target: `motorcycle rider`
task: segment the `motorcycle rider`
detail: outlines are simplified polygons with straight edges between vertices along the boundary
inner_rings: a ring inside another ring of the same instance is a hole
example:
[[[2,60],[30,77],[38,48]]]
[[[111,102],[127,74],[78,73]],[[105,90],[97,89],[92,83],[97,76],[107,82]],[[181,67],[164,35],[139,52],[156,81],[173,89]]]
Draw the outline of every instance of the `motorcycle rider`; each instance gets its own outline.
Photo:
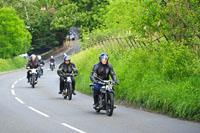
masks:
[[[78,74],[78,72],[75,66],[76,65],[72,63],[71,60],[70,56],[65,56],[64,58],[64,62],[61,64],[60,65],[58,70],[57,71],[57,72],[60,77],[60,90],[59,94],[62,94],[62,92],[64,88],[64,78],[62,73],[72,73],[73,70],[75,76],[79,75]],[[74,95],[76,95],[75,90],[75,81],[73,77],[72,78],[72,90],[73,88],[72,93]]]
[[[44,66],[45,64],[43,60],[42,60],[40,55],[36,56],[38,57],[38,61],[40,65],[40,66]],[[42,73],[43,76],[43,69],[40,69]]]
[[[94,104],[94,108],[97,107],[98,107],[98,95],[100,92],[100,87],[102,87],[102,85],[100,84],[98,84],[98,79],[95,77],[97,77],[103,80],[109,80],[109,76],[110,74],[113,80],[116,84],[120,84],[117,82],[117,78],[113,69],[112,65],[109,63],[108,62],[109,58],[107,54],[106,53],[102,53],[101,55],[100,53],[99,59],[99,63],[95,64],[93,67],[90,78],[94,85],[93,86],[93,92]]]
[[[33,54],[32,53],[30,61],[27,63],[26,68],[29,69],[38,69],[40,66],[39,62],[36,60],[36,56],[37,55]],[[31,74],[30,75],[30,70],[27,71],[27,76],[28,82],[30,82],[30,78]],[[36,80],[37,82],[37,78],[36,76]]]
[[[49,61],[51,66],[51,63],[53,63],[54,68],[55,66],[55,60],[53,56],[52,55]]]

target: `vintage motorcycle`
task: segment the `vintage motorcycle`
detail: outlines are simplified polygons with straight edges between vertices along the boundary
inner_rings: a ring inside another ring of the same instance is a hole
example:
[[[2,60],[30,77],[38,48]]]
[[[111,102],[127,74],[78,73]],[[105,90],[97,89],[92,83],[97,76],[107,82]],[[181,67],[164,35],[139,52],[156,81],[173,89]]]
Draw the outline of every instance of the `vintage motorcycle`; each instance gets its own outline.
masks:
[[[98,84],[102,85],[100,89],[100,94],[98,96],[98,107],[95,108],[94,106],[94,109],[97,110],[95,111],[99,113],[101,110],[105,110],[108,116],[112,116],[113,112],[113,111],[116,107],[114,105],[114,92],[113,85],[119,85],[117,84],[113,81],[109,80],[103,80],[97,77],[95,78],[98,78],[99,82],[98,80]],[[90,83],[89,86],[93,88],[93,85],[95,84]]]
[[[52,72],[55,68],[55,65],[52,61],[50,64],[50,68]]]
[[[31,88],[35,88],[35,86],[37,83],[37,81],[38,69],[29,69],[29,74],[31,75],[30,78],[30,85],[33,87]]]
[[[62,74],[64,78],[64,89],[62,93],[62,94],[65,100],[67,98],[70,100],[72,100],[72,90],[73,92],[72,85],[72,76],[77,76],[75,74],[69,73],[66,73]]]

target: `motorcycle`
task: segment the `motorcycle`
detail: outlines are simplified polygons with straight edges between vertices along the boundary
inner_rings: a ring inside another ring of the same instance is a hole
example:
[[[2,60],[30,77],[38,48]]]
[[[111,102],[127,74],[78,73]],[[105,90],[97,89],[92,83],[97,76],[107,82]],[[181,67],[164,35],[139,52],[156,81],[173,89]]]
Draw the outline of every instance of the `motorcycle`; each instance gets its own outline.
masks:
[[[76,76],[73,74],[69,73],[65,73],[64,75],[63,73],[64,81],[64,89],[62,93],[62,94],[65,100],[67,98],[70,100],[72,100],[72,90],[73,92],[72,85],[72,76]]]
[[[102,85],[100,89],[100,94],[98,96],[98,107],[94,107],[94,108],[98,114],[101,110],[105,110],[107,115],[110,116],[112,116],[113,112],[113,111],[116,107],[114,105],[114,92],[113,85],[119,85],[117,84],[113,81],[109,80],[103,80],[99,78],[97,79],[99,79],[98,84],[101,84]],[[89,86],[92,87],[93,87],[94,84],[90,83]]]
[[[42,64],[40,64],[40,69],[38,75],[39,79],[43,74],[44,68],[44,65]]]
[[[55,65],[52,61],[50,64],[50,68],[52,72],[55,67]]]
[[[38,69],[29,69],[29,72],[31,76],[30,77],[30,85],[33,87],[31,88],[35,88],[35,86],[37,83],[37,79]]]

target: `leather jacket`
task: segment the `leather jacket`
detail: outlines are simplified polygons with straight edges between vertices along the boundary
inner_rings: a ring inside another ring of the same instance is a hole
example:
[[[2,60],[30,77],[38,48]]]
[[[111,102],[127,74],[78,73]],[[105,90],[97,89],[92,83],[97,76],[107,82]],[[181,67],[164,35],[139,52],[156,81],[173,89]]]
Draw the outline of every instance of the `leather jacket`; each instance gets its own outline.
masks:
[[[57,72],[59,76],[62,76],[62,73],[70,73],[74,72],[75,75],[79,74],[78,73],[77,68],[76,70],[75,64],[74,64],[70,62],[69,64],[64,63],[60,64],[59,68]]]
[[[93,66],[93,67],[90,78],[93,83],[97,81],[99,79],[95,78],[96,76],[102,79],[103,80],[109,80],[109,75],[111,75],[111,76],[113,80],[113,81],[117,81],[117,79],[115,73],[111,64],[109,63],[105,64],[105,65],[100,62],[98,63]]]
[[[29,68],[31,69],[40,67],[40,65],[38,61],[36,60],[33,61],[31,60],[27,63],[26,68],[30,67]]]

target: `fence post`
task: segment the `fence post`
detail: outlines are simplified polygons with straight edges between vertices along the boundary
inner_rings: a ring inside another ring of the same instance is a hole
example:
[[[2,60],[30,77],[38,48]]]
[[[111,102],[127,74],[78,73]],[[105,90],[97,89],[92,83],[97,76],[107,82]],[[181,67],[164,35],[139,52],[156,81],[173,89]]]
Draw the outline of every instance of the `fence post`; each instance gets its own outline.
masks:
[[[122,40],[122,38],[118,38],[121,40],[122,44],[122,46],[126,46],[122,43],[124,43]]]
[[[142,49],[143,49],[143,48],[140,41],[138,41],[139,44]]]
[[[144,44],[145,47],[147,45],[143,42],[141,42]]]
[[[132,39],[128,38],[132,45],[133,48],[134,46],[134,45],[131,40]]]
[[[122,45],[120,43],[117,37],[116,39],[117,41],[120,46]]]
[[[133,39],[134,43],[135,43],[137,48],[138,48],[138,46],[135,40],[136,39]]]
[[[131,48],[131,46],[129,44],[127,39],[125,38],[126,41],[129,47]]]
[[[168,42],[168,39],[164,33],[163,35]]]
[[[157,40],[159,44],[160,42],[160,41],[157,37],[156,41]]]

